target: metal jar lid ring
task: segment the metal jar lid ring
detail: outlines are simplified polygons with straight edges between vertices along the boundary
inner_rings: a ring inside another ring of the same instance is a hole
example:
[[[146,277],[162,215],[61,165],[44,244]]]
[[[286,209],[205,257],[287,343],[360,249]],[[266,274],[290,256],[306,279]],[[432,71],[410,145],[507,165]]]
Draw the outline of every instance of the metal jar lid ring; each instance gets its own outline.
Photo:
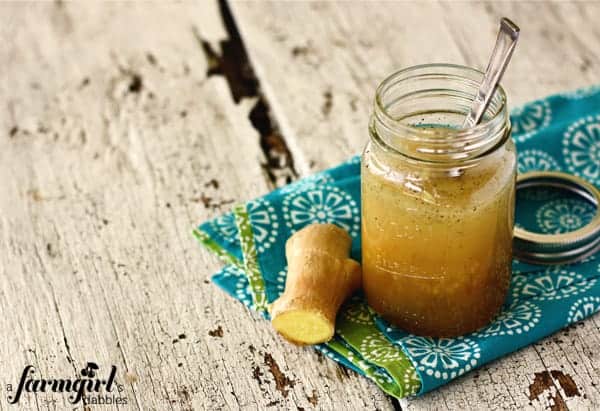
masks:
[[[595,215],[587,225],[574,231],[557,234],[542,234],[531,232],[519,227],[514,227],[513,238],[513,248],[514,256],[521,261],[536,264],[560,264],[571,263],[582,260],[600,250],[600,211],[598,206],[600,202],[600,192],[595,186],[576,176],[565,173],[551,171],[553,172],[528,172],[518,176],[516,190],[532,187],[551,187],[568,190],[580,196],[596,207]]]

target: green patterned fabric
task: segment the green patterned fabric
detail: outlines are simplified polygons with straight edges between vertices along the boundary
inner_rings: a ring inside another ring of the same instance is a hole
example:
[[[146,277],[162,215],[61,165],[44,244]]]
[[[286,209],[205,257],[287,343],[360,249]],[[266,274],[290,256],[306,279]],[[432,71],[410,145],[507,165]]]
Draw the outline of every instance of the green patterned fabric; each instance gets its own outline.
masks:
[[[409,334],[388,324],[369,309],[362,295],[357,294],[342,307],[337,319],[335,338],[328,343],[315,346],[321,353],[369,378],[388,394],[399,398],[427,392],[490,361],[534,342],[573,322],[578,321],[600,310],[600,268],[595,255],[580,264],[548,268],[514,261],[511,288],[503,310],[491,324],[471,334],[453,339],[420,337]],[[360,262],[360,158],[356,156],[347,162],[274,191],[262,197],[234,207],[232,211],[200,225],[194,232],[199,241],[228,264],[211,278],[217,285],[250,308],[268,318],[267,306],[279,296],[284,288],[287,269],[284,246],[288,237],[306,225],[316,222],[334,223],[347,230],[352,238],[351,256]],[[518,172],[534,170],[565,170],[580,176],[595,184],[600,184],[600,87],[592,87],[539,100],[516,109],[511,117],[514,140],[518,146]],[[517,224],[540,233],[555,233],[578,229],[592,217],[595,208],[569,194],[534,190],[521,193],[517,199]]]
[[[373,316],[362,299],[355,297],[346,303],[342,309],[336,327],[336,336],[328,343],[314,346],[319,352],[349,368],[371,379],[387,394],[400,398],[417,393],[420,387],[420,381],[412,365],[401,349],[389,342],[377,328]],[[228,265],[212,277],[213,281],[228,293],[251,309],[260,313],[263,317],[268,318],[266,294],[266,289],[271,289],[271,297],[267,303],[274,301],[284,289],[285,272],[281,273],[275,282],[269,282],[270,288],[259,270],[258,252],[265,251],[264,243],[257,248],[255,241],[258,233],[252,231],[252,219],[273,225],[261,211],[265,205],[259,199],[245,205],[237,205],[232,209],[232,214],[238,241],[224,241],[223,233],[229,233],[234,229],[226,225],[226,221],[232,221],[229,216],[221,217],[220,221],[212,221],[204,224],[194,231],[196,238],[208,249],[217,255]],[[232,250],[232,245],[240,248],[242,259],[233,256],[240,253]],[[254,218],[250,216],[248,210],[255,210]],[[258,237],[263,239],[263,233],[259,231]],[[369,352],[366,357],[361,352]],[[305,183],[301,181],[298,186]]]

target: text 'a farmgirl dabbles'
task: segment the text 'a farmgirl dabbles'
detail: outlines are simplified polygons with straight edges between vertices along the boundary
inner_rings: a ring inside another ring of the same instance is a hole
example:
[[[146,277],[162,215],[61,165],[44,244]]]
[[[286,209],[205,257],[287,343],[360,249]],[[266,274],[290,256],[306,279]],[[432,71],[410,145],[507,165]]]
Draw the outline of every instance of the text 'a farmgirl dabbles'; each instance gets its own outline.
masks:
[[[28,365],[24,368],[17,385],[8,383],[6,387],[8,404],[16,404],[28,393],[54,393],[67,394],[70,404],[99,405],[127,405],[128,401],[127,396],[123,395],[125,387],[115,381],[117,367],[113,364],[104,379],[99,366],[93,362],[87,362],[86,367],[80,370],[80,375],[75,378],[44,378],[38,377],[38,370],[32,365]],[[51,403],[56,404],[56,400],[52,398]]]

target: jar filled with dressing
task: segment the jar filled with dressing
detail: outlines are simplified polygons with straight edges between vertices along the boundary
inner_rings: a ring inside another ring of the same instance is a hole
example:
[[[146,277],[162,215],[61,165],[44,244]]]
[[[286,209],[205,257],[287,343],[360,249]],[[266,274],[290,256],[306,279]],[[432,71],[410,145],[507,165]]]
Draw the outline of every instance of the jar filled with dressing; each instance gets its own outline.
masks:
[[[362,156],[361,177],[363,286],[370,306],[388,321],[411,333],[439,337],[457,336],[476,330],[491,321],[504,302],[510,284],[516,172],[516,151],[510,133],[510,124],[504,90],[498,86],[480,124],[468,129],[461,128],[484,74],[468,67],[440,64],[410,67],[391,75],[377,89],[374,108],[369,127],[370,137]]]

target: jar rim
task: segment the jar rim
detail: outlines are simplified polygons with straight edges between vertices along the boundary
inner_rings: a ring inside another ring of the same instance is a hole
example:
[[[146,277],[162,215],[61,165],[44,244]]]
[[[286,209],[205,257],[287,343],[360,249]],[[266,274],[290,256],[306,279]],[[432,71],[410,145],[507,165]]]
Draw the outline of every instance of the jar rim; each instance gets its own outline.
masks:
[[[491,117],[482,121],[473,127],[464,129],[444,128],[443,131],[433,128],[426,128],[403,123],[390,114],[383,102],[383,96],[390,87],[400,81],[415,79],[420,77],[436,75],[459,78],[469,81],[467,73],[474,74],[483,78],[484,73],[477,69],[462,65],[447,63],[430,63],[412,66],[396,71],[385,78],[378,86],[375,93],[375,117],[388,127],[393,124],[394,128],[400,131],[406,131],[409,139],[413,141],[426,143],[439,142],[439,135],[451,137],[453,142],[460,143],[474,140],[496,128],[504,123],[507,103],[507,97],[503,88],[499,83],[494,93],[500,100],[499,105]],[[462,76],[457,73],[461,71],[465,72]],[[427,71],[432,69],[438,69],[435,71]],[[489,106],[486,112],[491,109]]]

